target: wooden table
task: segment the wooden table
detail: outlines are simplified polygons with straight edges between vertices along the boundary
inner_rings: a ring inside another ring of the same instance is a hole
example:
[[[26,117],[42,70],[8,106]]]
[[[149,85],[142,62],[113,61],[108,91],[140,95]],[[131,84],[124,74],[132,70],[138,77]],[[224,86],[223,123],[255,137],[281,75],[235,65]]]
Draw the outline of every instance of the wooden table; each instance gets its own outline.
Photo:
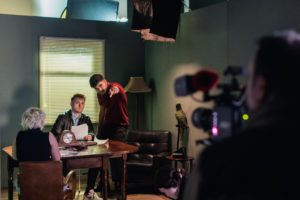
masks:
[[[123,171],[121,191],[121,196],[122,200],[126,200],[126,193],[125,189],[126,185],[126,175],[127,167],[126,169],[127,154],[132,153],[138,150],[138,147],[124,143],[125,142],[115,141],[109,140],[107,144],[88,146],[86,149],[75,152],[73,151],[69,152],[65,151],[66,150],[61,151],[62,156],[61,158],[67,170],[78,169],[90,168],[103,167],[102,179],[104,187],[103,192],[103,198],[107,200],[107,176],[108,162],[109,158],[114,157],[123,157]],[[6,153],[8,161],[7,160],[8,166],[8,194],[9,200],[13,200],[13,176],[14,168],[18,166],[18,162],[12,158],[12,146],[8,146],[1,149]]]

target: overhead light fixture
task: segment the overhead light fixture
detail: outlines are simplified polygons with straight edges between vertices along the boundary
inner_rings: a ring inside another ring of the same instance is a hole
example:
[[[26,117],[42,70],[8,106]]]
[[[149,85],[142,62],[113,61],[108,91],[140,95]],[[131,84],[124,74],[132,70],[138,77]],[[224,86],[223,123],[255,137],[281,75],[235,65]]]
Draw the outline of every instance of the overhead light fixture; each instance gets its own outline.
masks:
[[[141,33],[141,38],[145,40],[162,41],[174,42],[176,38],[176,35],[179,22],[181,9],[182,5],[182,0],[134,0],[134,10],[132,22],[132,31],[139,32]]]

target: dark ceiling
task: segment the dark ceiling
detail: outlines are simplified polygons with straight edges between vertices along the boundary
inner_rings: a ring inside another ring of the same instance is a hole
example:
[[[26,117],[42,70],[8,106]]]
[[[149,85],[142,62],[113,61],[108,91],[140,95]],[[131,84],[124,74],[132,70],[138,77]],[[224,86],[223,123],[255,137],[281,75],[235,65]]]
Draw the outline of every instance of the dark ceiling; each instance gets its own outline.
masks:
[[[194,10],[199,8],[208,6],[214,4],[222,2],[224,2],[227,0],[190,0],[190,6],[191,10]]]

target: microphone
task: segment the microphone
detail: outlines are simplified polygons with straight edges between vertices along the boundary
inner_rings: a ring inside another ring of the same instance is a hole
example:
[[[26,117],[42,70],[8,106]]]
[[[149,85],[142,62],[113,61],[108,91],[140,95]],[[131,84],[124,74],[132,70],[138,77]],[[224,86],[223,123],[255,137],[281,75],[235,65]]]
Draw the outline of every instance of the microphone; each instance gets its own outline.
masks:
[[[191,94],[199,90],[202,91],[207,92],[216,86],[219,80],[219,76],[217,72],[213,70],[205,69],[206,70],[201,70],[196,73],[197,74],[191,75],[185,75],[175,79],[174,87],[176,96],[186,96]]]

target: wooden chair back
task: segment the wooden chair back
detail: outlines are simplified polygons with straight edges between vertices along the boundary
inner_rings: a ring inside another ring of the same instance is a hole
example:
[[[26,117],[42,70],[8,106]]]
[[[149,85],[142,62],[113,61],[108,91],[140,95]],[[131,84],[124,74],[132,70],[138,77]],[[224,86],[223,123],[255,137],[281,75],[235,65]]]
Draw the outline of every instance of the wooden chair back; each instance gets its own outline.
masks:
[[[18,178],[20,189],[20,199],[25,200],[63,200],[65,195],[63,188],[64,181],[63,178],[62,161],[34,161],[32,162],[19,162],[19,173]],[[67,197],[70,199],[74,198],[75,194],[70,196],[73,198]],[[76,183],[75,188],[71,188],[76,192]],[[76,182],[76,175],[75,177],[75,184]]]

